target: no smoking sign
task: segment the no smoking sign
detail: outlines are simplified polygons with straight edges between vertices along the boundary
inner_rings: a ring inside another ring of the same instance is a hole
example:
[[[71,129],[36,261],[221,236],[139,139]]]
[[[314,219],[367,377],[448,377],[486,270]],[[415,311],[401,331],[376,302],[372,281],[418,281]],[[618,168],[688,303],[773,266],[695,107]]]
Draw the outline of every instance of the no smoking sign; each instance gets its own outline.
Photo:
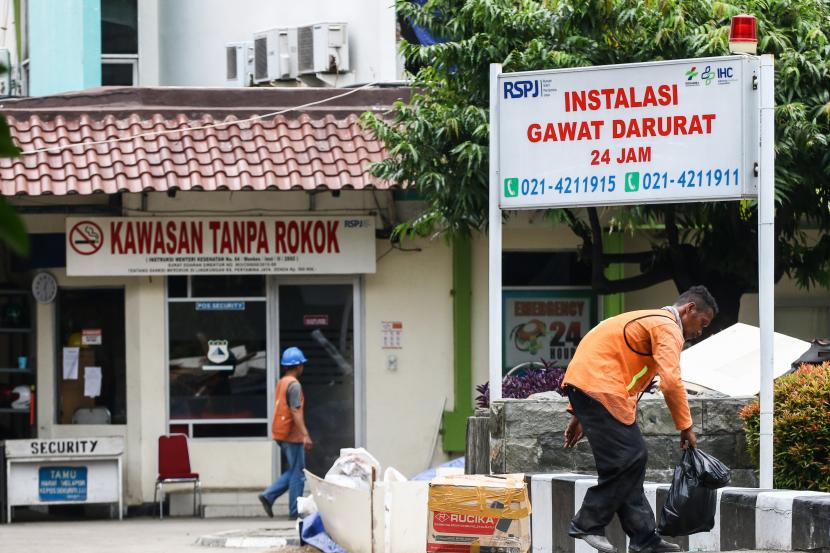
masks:
[[[73,226],[69,234],[69,245],[75,252],[81,255],[91,255],[99,251],[103,244],[103,233],[100,227],[95,223],[91,221],[81,221]]]

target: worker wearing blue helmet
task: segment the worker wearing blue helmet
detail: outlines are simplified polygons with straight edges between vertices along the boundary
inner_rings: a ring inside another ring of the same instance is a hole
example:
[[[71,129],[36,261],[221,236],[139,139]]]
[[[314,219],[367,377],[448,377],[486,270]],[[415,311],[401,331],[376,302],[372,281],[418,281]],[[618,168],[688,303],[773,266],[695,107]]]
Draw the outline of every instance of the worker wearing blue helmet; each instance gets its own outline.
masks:
[[[304,421],[304,397],[299,380],[307,360],[302,351],[296,347],[289,347],[283,353],[281,361],[283,375],[277,386],[275,401],[274,417],[272,425],[272,438],[277,441],[287,460],[287,464],[281,476],[262,493],[258,497],[269,517],[273,517],[272,505],[277,498],[287,491],[289,492],[289,517],[298,518],[297,499],[303,493],[305,478],[303,471],[305,463],[305,453],[311,450],[313,444]]]

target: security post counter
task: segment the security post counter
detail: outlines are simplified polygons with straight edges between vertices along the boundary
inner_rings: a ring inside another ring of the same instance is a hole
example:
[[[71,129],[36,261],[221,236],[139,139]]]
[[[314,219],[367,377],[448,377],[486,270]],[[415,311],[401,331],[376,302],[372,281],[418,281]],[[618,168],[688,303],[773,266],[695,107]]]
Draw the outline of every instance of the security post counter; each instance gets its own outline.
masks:
[[[12,507],[17,506],[65,504],[117,503],[119,520],[123,514],[122,491],[122,458],[124,450],[124,437],[97,437],[93,438],[11,440],[5,441],[6,455],[7,494],[6,500],[7,522],[12,521]]]

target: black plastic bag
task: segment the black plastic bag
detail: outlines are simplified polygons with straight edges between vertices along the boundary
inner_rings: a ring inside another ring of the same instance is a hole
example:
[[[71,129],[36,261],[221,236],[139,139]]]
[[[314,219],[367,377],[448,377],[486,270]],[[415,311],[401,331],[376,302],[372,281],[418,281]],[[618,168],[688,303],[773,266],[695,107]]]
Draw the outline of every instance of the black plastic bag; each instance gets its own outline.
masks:
[[[666,502],[662,510],[658,531],[661,535],[672,536],[681,536],[711,530],[714,526],[714,517],[716,510],[717,493],[715,490],[728,484],[730,477],[730,470],[717,459],[697,449],[689,448],[684,451],[680,464],[676,467]]]
[[[730,482],[731,476],[731,470],[716,458],[703,452],[698,449],[692,449],[691,454],[692,462],[701,484],[711,489],[717,489],[726,486]]]

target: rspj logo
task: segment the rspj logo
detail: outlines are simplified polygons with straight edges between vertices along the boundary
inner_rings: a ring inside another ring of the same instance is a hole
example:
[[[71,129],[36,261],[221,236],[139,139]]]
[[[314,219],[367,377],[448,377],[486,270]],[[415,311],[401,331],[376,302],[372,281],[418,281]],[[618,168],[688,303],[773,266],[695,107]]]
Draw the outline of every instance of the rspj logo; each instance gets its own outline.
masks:
[[[539,80],[521,80],[517,81],[505,81],[503,84],[503,97],[506,99],[513,99],[526,98],[530,97],[535,98],[540,95],[540,84]]]

